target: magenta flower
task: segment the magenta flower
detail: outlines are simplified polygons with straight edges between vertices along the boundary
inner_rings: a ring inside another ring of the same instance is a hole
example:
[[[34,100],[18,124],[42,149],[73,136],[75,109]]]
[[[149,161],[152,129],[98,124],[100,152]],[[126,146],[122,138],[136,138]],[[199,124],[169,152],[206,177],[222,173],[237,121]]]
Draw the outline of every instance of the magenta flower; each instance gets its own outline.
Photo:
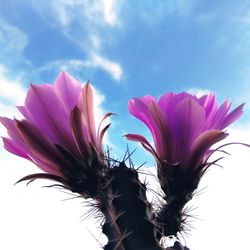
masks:
[[[192,196],[193,192],[197,187],[201,177],[212,163],[207,162],[208,158],[215,150],[210,149],[214,144],[224,139],[228,134],[223,130],[236,120],[242,115],[243,104],[239,106],[229,113],[231,102],[226,99],[220,107],[212,94],[205,95],[199,98],[193,95],[184,92],[179,94],[169,93],[162,96],[158,102],[153,96],[145,96],[142,98],[136,98],[129,101],[128,106],[129,112],[146,124],[152,134],[154,146],[144,137],[138,134],[127,134],[126,138],[130,140],[140,142],[144,148],[148,151],[155,157],[157,164],[157,172],[161,187],[165,194],[166,206],[162,208],[157,217],[157,221],[165,226],[164,230],[164,234],[169,235],[175,235],[178,231],[182,230],[183,216],[181,212],[185,204]]]
[[[38,178],[45,178],[54,180],[59,182],[65,187],[79,193],[88,191],[84,190],[88,184],[82,185],[84,181],[88,182],[95,178],[87,178],[86,175],[95,175],[100,164],[103,165],[105,160],[102,144],[103,137],[110,124],[101,129],[100,126],[96,130],[93,107],[93,92],[89,83],[86,84],[82,87],[81,83],[65,72],[62,72],[55,81],[54,85],[49,84],[31,85],[26,97],[24,106],[17,107],[24,117],[23,120],[10,119],[2,116],[0,120],[7,129],[9,138],[3,138],[4,146],[6,150],[21,157],[25,158],[34,163],[46,173],[41,173],[27,176],[20,180],[32,180]],[[107,118],[112,113],[107,113],[103,119]]]
[[[179,94],[169,93],[162,96],[158,102],[153,96],[146,96],[142,98],[137,98],[130,100],[128,106],[129,112],[147,125],[153,137],[154,147],[149,143],[145,137],[137,134],[127,134],[126,137],[131,140],[140,142],[144,148],[148,150],[158,161],[164,161],[172,165],[180,164],[184,170],[191,170],[200,166],[211,152],[210,147],[217,142],[225,138],[228,134],[222,131],[228,126],[240,117],[242,113],[243,104],[230,112],[231,103],[226,99],[220,107],[212,94],[205,95],[199,98],[184,92]]]

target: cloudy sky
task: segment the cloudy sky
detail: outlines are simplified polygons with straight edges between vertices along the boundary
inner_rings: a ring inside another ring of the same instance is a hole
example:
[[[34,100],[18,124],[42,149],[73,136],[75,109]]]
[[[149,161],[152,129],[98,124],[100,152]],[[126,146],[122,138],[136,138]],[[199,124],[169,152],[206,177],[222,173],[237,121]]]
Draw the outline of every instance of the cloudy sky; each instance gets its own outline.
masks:
[[[250,4],[248,0],[225,0],[220,1],[206,0],[137,0],[59,0],[43,1],[0,0],[0,116],[19,116],[14,106],[22,104],[27,90],[30,83],[52,83],[60,71],[65,70],[83,82],[90,80],[96,91],[96,104],[98,112],[111,111],[119,115],[112,118],[112,126],[106,141],[112,148],[113,154],[117,157],[122,157],[127,145],[122,135],[139,131],[149,137],[149,133],[143,125],[127,113],[127,99],[150,94],[157,97],[169,91],[188,91],[193,93],[214,92],[221,103],[229,95],[235,106],[246,101],[244,116],[228,131],[232,133],[227,141],[250,142],[250,63]],[[101,249],[94,237],[99,237],[100,232],[96,231],[93,221],[82,220],[84,213],[83,205],[79,199],[62,201],[71,196],[52,189],[41,188],[44,182],[37,182],[27,187],[23,183],[13,187],[13,183],[25,175],[36,172],[36,168],[27,162],[4,151],[1,146],[0,153],[0,193],[1,197],[0,218],[0,248],[8,250],[17,249],[82,249],[87,246],[91,249]],[[223,168],[213,168],[205,177],[201,185],[207,187],[203,194],[195,197],[193,206],[197,208],[191,213],[200,217],[191,222],[191,232],[185,238],[191,250],[246,249],[250,219],[249,191],[250,161],[249,150],[238,146],[233,146],[227,149],[233,155],[222,161]],[[131,148],[139,147],[133,157],[137,165],[148,160],[147,166],[153,167],[153,160],[139,146],[129,143]],[[5,130],[0,126],[1,135],[5,135]]]

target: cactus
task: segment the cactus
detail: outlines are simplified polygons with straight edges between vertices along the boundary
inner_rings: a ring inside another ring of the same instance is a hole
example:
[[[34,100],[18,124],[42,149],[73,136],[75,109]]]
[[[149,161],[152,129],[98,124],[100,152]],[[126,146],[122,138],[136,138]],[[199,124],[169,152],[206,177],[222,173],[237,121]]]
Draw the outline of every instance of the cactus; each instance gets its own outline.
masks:
[[[127,139],[140,142],[143,147],[152,154],[156,161],[158,179],[164,195],[164,200],[158,211],[154,211],[151,204],[146,197],[147,186],[139,180],[138,171],[132,165],[128,167],[125,163],[131,156],[127,150],[128,157],[119,162],[109,158],[109,152],[103,151],[103,138],[111,124],[103,126],[103,122],[114,113],[107,112],[96,129],[93,92],[89,82],[83,86],[66,72],[62,72],[57,78],[54,84],[31,85],[26,98],[25,105],[17,107],[25,119],[19,120],[0,117],[0,121],[7,129],[9,137],[3,137],[5,149],[36,164],[44,172],[25,176],[20,181],[32,181],[36,179],[48,179],[60,183],[51,186],[59,186],[78,194],[83,198],[90,198],[94,200],[94,209],[103,215],[102,231],[109,239],[103,250],[159,250],[164,248],[161,243],[162,237],[174,235],[177,239],[173,247],[165,248],[169,250],[190,250],[178,241],[178,233],[183,231],[188,216],[184,210],[186,203],[192,198],[201,178],[208,168],[217,162],[208,162],[209,157],[220,148],[213,150],[209,148],[229,135],[223,130],[236,120],[242,115],[244,103],[229,113],[231,104],[227,98],[220,107],[212,93],[199,98],[184,92],[179,94],[169,93],[162,96],[158,102],[152,95],[133,99],[129,101],[129,112],[148,126],[153,137],[154,145],[149,142],[143,135],[135,134],[126,134]]]
[[[115,249],[120,250],[124,249],[128,250],[137,249],[161,249],[155,237],[156,233],[156,227],[152,219],[152,209],[151,205],[146,198],[146,185],[140,182],[138,176],[138,172],[134,169],[127,167],[123,161],[116,166],[109,169],[109,183],[104,191],[105,195],[102,197],[104,198],[101,202],[100,209],[103,213],[105,217],[105,221],[102,228],[104,233],[108,238],[108,242],[104,249]]]

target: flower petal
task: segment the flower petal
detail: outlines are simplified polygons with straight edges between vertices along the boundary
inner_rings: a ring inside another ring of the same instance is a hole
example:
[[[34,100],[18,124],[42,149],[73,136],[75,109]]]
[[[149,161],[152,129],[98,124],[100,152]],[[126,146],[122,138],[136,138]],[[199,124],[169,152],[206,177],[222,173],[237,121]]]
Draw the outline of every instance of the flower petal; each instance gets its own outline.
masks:
[[[100,139],[100,131],[102,124],[104,121],[105,120],[109,117],[115,114],[111,112],[106,113],[105,115],[100,122],[98,126],[97,134]]]
[[[201,132],[204,126],[205,120],[205,112],[204,108],[191,98],[186,98],[175,107],[177,108],[173,111],[174,113],[174,125],[175,123],[174,131],[176,146],[177,155],[175,160],[184,163],[185,159],[189,154],[190,149],[193,142],[196,138]]]
[[[154,157],[158,158],[158,156],[154,149],[151,145],[146,138],[138,134],[127,134],[123,136],[125,137],[129,140],[139,142],[143,145],[145,149],[151,153]]]
[[[223,120],[222,119],[219,125],[218,124],[218,129],[222,129],[221,130],[227,127],[232,123],[238,119],[240,118],[240,117],[243,113],[243,108],[245,104],[242,104],[236,108],[228,114],[225,116]]]
[[[64,105],[67,111],[70,112],[77,104],[78,106],[80,96],[82,89],[81,83],[75,79],[69,74],[63,71],[59,75],[56,79],[55,82],[54,86],[55,90],[61,101]]]
[[[80,108],[83,114],[83,117],[85,121],[85,126],[87,129],[88,135],[90,142],[94,145],[96,145],[96,136],[95,121],[94,117],[93,98],[93,92],[89,83],[89,81],[83,88],[80,101]]]
[[[15,154],[15,155],[19,156],[28,160],[32,160],[31,159],[25,150],[24,150],[12,140],[13,139],[3,137],[3,140],[4,148],[11,153]]]
[[[218,106],[217,102],[215,98],[215,95],[211,93],[207,94],[209,95],[205,95],[200,98],[199,97],[198,103],[205,108],[206,114],[206,119],[210,119],[208,118],[210,117],[212,113],[213,114],[218,110]]]
[[[157,126],[159,138],[157,136],[157,141],[155,142],[157,151],[158,154],[161,159],[169,160],[170,162],[172,161],[171,157],[173,154],[173,145],[174,143],[172,135],[168,127],[165,116],[158,104],[159,103],[152,102],[149,106],[152,116]]]
[[[66,113],[61,102],[56,94],[52,85],[48,84],[44,84],[40,85],[32,85],[28,92],[25,102],[25,108],[26,114],[29,114],[28,119],[32,116],[31,122],[43,132],[47,136],[54,142],[52,143],[62,144],[66,146],[73,151],[75,150],[75,146],[69,123],[69,117]]]
[[[21,157],[23,157],[27,159],[32,161],[43,170],[46,171],[50,171],[51,167],[32,153],[30,149],[20,134],[20,133],[17,128],[17,122],[15,119],[13,120],[4,117],[0,117],[0,121],[7,129],[9,137],[10,135],[10,139],[8,138],[3,138],[5,148],[10,152],[15,154]]]
[[[76,106],[71,112],[70,118],[70,122],[76,144],[81,155],[85,157],[88,157],[90,152],[89,142],[85,140],[87,139],[85,134],[84,133],[84,127],[83,123],[82,114],[80,108]]]
[[[217,111],[213,113],[213,116],[211,120],[210,121],[210,125],[209,123],[207,129],[219,129],[219,125],[224,118],[228,112],[230,108],[232,103],[230,103],[228,102],[229,98],[226,98],[222,105],[219,107]]]
[[[7,131],[8,134],[11,139],[17,147],[22,149],[22,150],[27,152],[27,148],[17,129],[16,126],[16,121],[14,118],[13,120],[5,117],[0,117],[0,122],[6,127]]]
[[[144,100],[143,102],[143,98],[135,98],[128,101],[128,109],[130,113],[140,120],[150,129],[156,148],[157,152],[158,151],[159,143],[161,139],[161,136],[158,129],[155,121],[153,117],[152,116],[151,109],[150,111],[149,106]],[[147,97],[147,103],[150,99],[153,100],[151,98]]]
[[[110,127],[111,123],[107,124],[101,131],[99,137],[99,141],[100,141],[99,145],[101,146],[102,141],[105,134],[109,127]]]
[[[17,123],[17,128],[22,138],[28,147],[32,154],[47,165],[51,167],[50,168],[45,170],[50,173],[58,172],[58,166],[64,164],[60,155],[53,144],[47,139],[47,137],[42,134],[41,131],[27,121],[25,120],[21,120],[23,121],[16,121]]]
[[[187,169],[192,169],[196,168],[198,164],[200,164],[207,151],[209,150],[212,145],[218,142],[228,136],[228,134],[223,132],[224,131],[216,130],[209,130],[211,131],[206,131],[199,135],[199,136],[192,145],[189,156],[185,164]]]

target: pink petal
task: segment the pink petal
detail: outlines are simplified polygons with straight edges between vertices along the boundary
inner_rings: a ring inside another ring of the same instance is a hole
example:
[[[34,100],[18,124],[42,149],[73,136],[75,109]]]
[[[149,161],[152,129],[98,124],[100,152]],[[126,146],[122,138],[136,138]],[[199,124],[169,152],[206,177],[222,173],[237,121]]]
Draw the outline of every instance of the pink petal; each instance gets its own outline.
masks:
[[[178,104],[186,99],[193,99],[195,101],[199,100],[197,99],[198,98],[186,92],[182,92],[177,94],[176,94],[173,99],[172,104],[172,108],[175,108]]]
[[[33,119],[29,112],[27,110],[24,106],[18,106],[16,107],[21,114],[28,120],[32,121]]]
[[[109,117],[115,114],[113,113],[109,112],[105,114],[105,115],[100,122],[98,127],[97,134],[100,139],[100,130],[103,122]]]
[[[199,104],[200,104],[205,108],[206,114],[206,119],[209,119],[210,115],[215,113],[218,109],[218,105],[214,94],[210,93],[211,94],[205,95],[199,99]],[[204,103],[201,103],[202,102]]]
[[[4,145],[6,149],[10,152],[22,157],[27,158],[25,159],[31,160],[38,166],[45,171],[49,172],[48,171],[52,172],[51,167],[36,156],[33,154],[26,143],[20,135],[20,133],[17,128],[17,122],[16,120],[12,120],[8,118],[2,117],[0,117],[0,120],[5,127],[7,128],[10,139],[5,137],[4,141]]]
[[[151,145],[146,138],[138,134],[125,134],[127,135],[123,135],[129,140],[139,142],[143,145],[145,149],[151,153],[154,157],[158,158],[158,156],[154,149]]]
[[[137,118],[139,119],[149,127],[152,133],[152,124],[154,123],[152,119],[150,111],[148,105],[146,105],[142,98],[136,98],[129,100],[128,105],[128,111]]]
[[[105,134],[109,127],[110,127],[111,123],[107,124],[101,131],[99,137],[99,141],[98,145],[99,147],[99,151],[101,151],[102,144],[103,138]]]
[[[193,96],[188,93],[184,92],[178,93],[180,94],[174,94],[176,93],[169,92],[161,97],[159,101],[159,105],[166,114],[167,116],[171,116],[171,115],[177,104],[183,101],[184,99],[189,98],[193,99]],[[169,120],[171,120],[171,117],[169,117]]]
[[[25,151],[11,139],[9,138],[3,138],[4,148],[11,153],[15,154],[15,155],[19,156],[28,160],[32,160],[31,159],[27,153],[26,151]]]
[[[158,129],[156,124],[155,121],[152,116],[151,111],[148,104],[147,106],[144,100],[143,102],[143,98],[135,98],[128,101],[128,108],[129,112],[144,123],[150,130],[152,134],[157,150],[158,150],[158,148],[157,143],[161,140],[160,138],[161,136]],[[148,99],[147,102],[149,99],[148,97]]]
[[[172,134],[169,130],[165,115],[164,114],[158,104],[154,102],[152,102],[149,106],[152,116],[157,126],[158,132],[160,136],[155,143],[160,158],[163,159],[167,160],[172,161],[171,157],[173,154],[173,143],[174,143]]]
[[[49,139],[42,134],[41,131],[24,119],[23,121],[17,121],[17,128],[19,133],[26,144],[30,151],[38,160],[43,162],[51,168],[46,170],[50,173],[53,172],[58,172],[59,166],[64,163],[62,158],[58,152],[55,147],[49,140]]]
[[[209,123],[207,129],[217,129],[220,127],[218,127],[220,123],[224,118],[228,112],[232,103],[228,103],[228,98],[226,98],[222,105],[219,108],[213,116],[210,122],[210,125]]]
[[[192,169],[196,168],[198,164],[200,164],[203,158],[212,145],[218,142],[228,136],[228,134],[220,130],[209,130],[211,131],[206,131],[201,134],[195,141],[192,145],[191,148],[189,156],[185,164],[187,169]]]
[[[158,101],[155,99],[156,98],[150,95],[147,95],[142,98],[141,99],[146,105],[150,105],[153,101],[155,103]]]
[[[240,118],[240,117],[243,113],[243,110],[244,104],[242,104],[236,108],[224,117],[224,118],[220,123],[219,125],[218,123],[218,128],[222,130],[223,129],[227,127],[235,121]]]
[[[25,102],[25,112],[31,120],[32,123],[37,127],[56,144],[61,144],[66,146],[73,151],[75,150],[75,146],[73,138],[69,124],[69,115],[67,115],[60,100],[58,98],[56,94],[52,85],[46,84],[40,85],[32,85],[28,92]]]
[[[80,101],[80,108],[83,114],[83,117],[85,122],[85,126],[87,130],[90,142],[94,145],[96,145],[96,136],[95,121],[94,117],[93,98],[93,92],[89,83],[89,81],[83,88]]]
[[[75,79],[69,74],[63,71],[59,75],[56,79],[54,85],[55,91],[58,96],[68,112],[70,112],[77,104],[78,106],[80,96],[82,89],[81,83]]]
[[[14,120],[4,117],[0,117],[0,121],[7,129],[8,134],[11,139],[18,148],[22,148],[24,150],[22,151],[27,151],[27,148],[16,127],[16,122],[15,118]]]
[[[183,162],[188,155],[190,150],[190,148],[193,142],[203,129],[205,121],[205,112],[204,108],[191,98],[186,98],[175,107],[177,108],[173,111],[175,116],[174,122],[175,126],[174,129],[176,145],[176,152],[177,156],[176,161]]]
[[[74,137],[77,146],[79,151],[83,157],[88,157],[90,151],[89,142],[85,140],[87,139],[85,134],[84,133],[83,126],[84,128],[83,123],[82,116],[80,108],[76,106],[71,112],[70,118],[70,122]]]
[[[172,92],[168,92],[170,93],[167,93],[160,97],[159,101],[159,105],[162,109],[163,110],[167,112],[170,106],[172,105],[173,101],[174,98],[176,94]]]

